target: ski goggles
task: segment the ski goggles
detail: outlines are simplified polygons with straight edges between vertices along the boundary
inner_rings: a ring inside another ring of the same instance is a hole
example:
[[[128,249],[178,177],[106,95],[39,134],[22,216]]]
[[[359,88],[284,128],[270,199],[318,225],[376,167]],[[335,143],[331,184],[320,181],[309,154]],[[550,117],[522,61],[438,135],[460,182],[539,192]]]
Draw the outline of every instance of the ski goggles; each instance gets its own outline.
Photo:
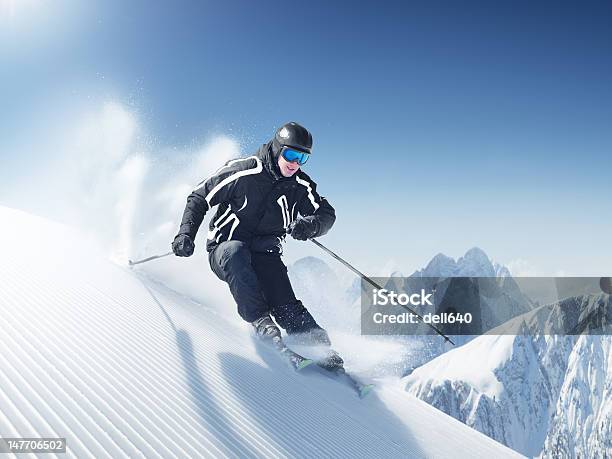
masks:
[[[291,162],[297,162],[300,166],[306,163],[310,155],[306,153],[287,147],[283,147],[281,152],[282,156],[286,161]]]

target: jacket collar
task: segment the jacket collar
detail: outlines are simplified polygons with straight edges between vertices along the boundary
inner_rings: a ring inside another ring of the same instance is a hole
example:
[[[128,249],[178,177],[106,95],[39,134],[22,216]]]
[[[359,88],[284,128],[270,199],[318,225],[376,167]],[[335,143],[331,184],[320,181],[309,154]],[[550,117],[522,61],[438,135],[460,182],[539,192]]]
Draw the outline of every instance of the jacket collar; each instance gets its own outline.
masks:
[[[256,153],[256,155],[262,162],[266,170],[273,179],[274,181],[290,179],[281,175],[278,165],[274,158],[272,153],[271,142],[266,143],[261,146]]]

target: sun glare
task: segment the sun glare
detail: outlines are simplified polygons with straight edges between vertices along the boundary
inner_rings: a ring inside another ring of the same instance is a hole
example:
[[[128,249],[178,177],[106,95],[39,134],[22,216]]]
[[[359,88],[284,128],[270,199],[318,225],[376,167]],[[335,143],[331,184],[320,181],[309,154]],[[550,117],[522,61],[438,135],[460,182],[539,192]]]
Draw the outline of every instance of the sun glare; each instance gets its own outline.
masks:
[[[23,14],[27,14],[28,11],[34,8],[41,4],[42,0],[0,0],[0,17],[5,18],[13,19]]]

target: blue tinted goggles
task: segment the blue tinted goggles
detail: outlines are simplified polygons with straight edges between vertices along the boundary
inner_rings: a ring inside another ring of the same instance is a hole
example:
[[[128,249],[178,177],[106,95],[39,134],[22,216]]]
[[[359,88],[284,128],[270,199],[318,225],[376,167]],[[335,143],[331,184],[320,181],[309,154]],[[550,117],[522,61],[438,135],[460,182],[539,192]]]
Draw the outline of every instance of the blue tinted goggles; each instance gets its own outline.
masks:
[[[306,163],[310,155],[306,153],[290,148],[284,147],[281,153],[284,159],[289,162],[297,162],[300,166]]]

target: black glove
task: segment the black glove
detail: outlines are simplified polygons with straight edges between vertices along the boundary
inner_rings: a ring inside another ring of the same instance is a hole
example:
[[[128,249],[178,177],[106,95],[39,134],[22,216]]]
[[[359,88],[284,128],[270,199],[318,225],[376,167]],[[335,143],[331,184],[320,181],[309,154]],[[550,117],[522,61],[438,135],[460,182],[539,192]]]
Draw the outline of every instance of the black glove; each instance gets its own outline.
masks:
[[[317,219],[313,216],[309,216],[305,217],[300,217],[290,223],[287,229],[287,233],[291,235],[294,239],[301,240],[306,240],[317,235],[319,231],[319,223]]]
[[[178,234],[172,243],[172,249],[175,255],[181,257],[188,257],[192,255],[194,251],[195,245],[193,241],[189,235],[185,234]]]

